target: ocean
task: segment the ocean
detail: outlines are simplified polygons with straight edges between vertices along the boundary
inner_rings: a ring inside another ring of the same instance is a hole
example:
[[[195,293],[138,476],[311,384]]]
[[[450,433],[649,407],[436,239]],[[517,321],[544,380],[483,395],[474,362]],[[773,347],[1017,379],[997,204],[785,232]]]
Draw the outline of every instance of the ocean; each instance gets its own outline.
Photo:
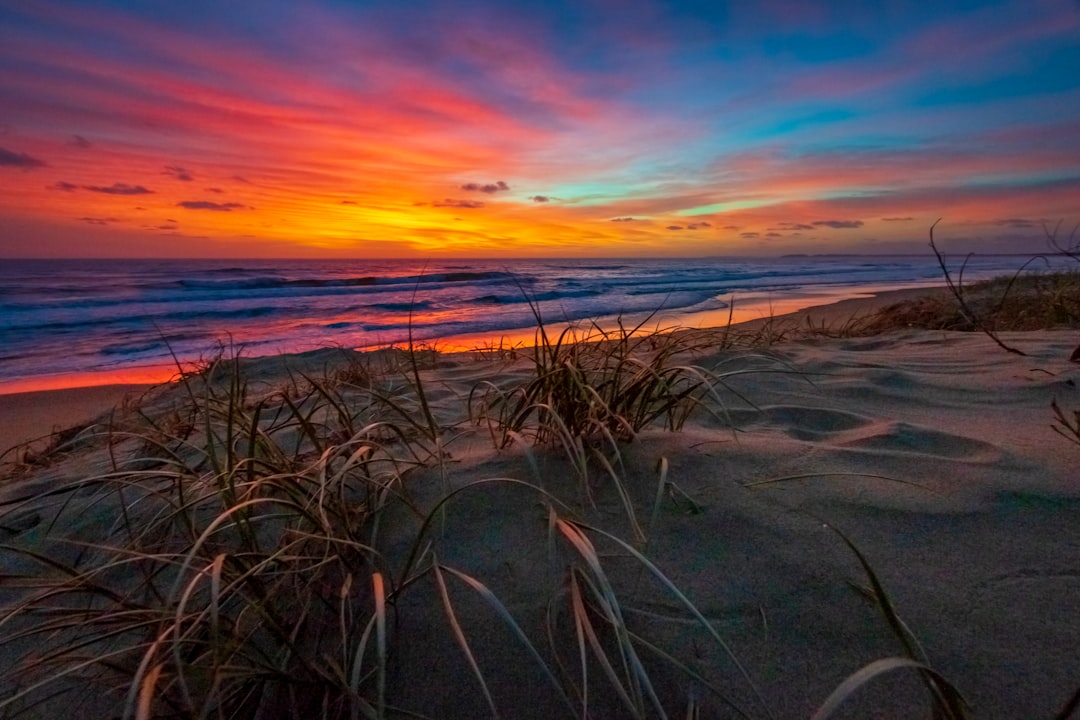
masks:
[[[304,260],[0,260],[0,392],[157,378],[176,359],[185,363],[212,357],[223,345],[239,348],[246,357],[333,347],[367,348],[406,343],[411,323],[413,339],[457,350],[531,337],[533,302],[550,324],[592,319],[609,324],[616,315],[635,321],[659,309],[655,322],[666,326],[722,325],[734,296],[739,319],[773,310],[789,310],[875,290],[942,284],[942,274],[933,256],[793,256],[778,258],[702,258],[698,259],[370,261]],[[1015,271],[1023,260],[1013,256],[984,256],[971,260],[965,279]]]

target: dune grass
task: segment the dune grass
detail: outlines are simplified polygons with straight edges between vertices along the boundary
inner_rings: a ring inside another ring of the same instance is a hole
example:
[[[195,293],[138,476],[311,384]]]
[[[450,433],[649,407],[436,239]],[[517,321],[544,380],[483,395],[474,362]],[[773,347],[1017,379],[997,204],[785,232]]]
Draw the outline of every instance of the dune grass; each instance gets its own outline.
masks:
[[[653,490],[629,487],[621,452],[644,429],[657,426],[677,432],[694,411],[724,416],[721,392],[738,373],[692,363],[702,334],[648,331],[643,324],[604,332],[596,324],[550,336],[539,314],[529,381],[514,386],[482,381],[467,398],[468,419],[501,450],[515,447],[528,458],[551,447],[565,455],[584,497],[558,497],[532,461],[533,479],[497,478],[452,487],[449,446],[464,425],[436,417],[427,399],[428,374],[438,355],[410,346],[376,363],[351,363],[322,377],[296,373],[283,387],[255,389],[245,377],[240,357],[217,359],[181,376],[167,403],[152,404],[107,428],[83,430],[77,452],[105,449],[85,473],[57,478],[46,491],[11,492],[0,506],[4,584],[0,619],[0,655],[18,659],[0,684],[0,717],[39,717],[90,693],[99,716],[131,718],[413,718],[391,676],[401,603],[411,593],[433,592],[459,654],[445,660],[468,669],[491,717],[515,717],[515,708],[500,707],[463,612],[462,590],[480,601],[508,631],[565,717],[700,717],[703,692],[736,718],[774,718],[768,701],[715,626],[647,554],[665,493],[673,490],[661,457]],[[545,509],[553,579],[547,636],[531,634],[483,578],[444,560],[455,539],[442,529],[462,498],[496,487],[511,488],[532,498]],[[873,663],[855,673],[824,701],[815,718],[828,718],[865,684],[886,672],[907,670],[919,673],[941,718],[968,717],[959,693],[926,662],[866,559],[851,540],[840,534],[866,572],[886,626],[895,633],[902,654]],[[634,565],[717,650],[738,680],[738,688],[719,683],[693,658],[677,657],[629,620],[639,591],[609,567],[615,556]],[[626,538],[587,520],[595,472],[609,480],[629,522]],[[694,688],[676,706],[654,677],[657,662],[688,679]],[[419,480],[427,472],[442,478],[437,502],[422,502]],[[399,667],[396,683],[424,682]],[[48,454],[31,470],[50,470]],[[732,336],[704,340],[727,346]],[[651,507],[631,498],[655,497]],[[403,546],[401,528],[413,528]]]
[[[10,716],[59,691],[84,692],[86,684],[110,692],[123,717],[259,716],[267,706],[290,710],[281,716],[349,716],[367,701],[359,688],[379,683],[385,652],[384,633],[371,630],[385,627],[386,576],[377,553],[379,512],[396,493],[404,469],[422,463],[397,427],[377,422],[357,427],[358,415],[345,407],[345,398],[314,387],[294,398],[282,393],[252,398],[234,361],[228,378],[216,376],[231,363],[220,363],[181,382],[188,403],[184,422],[161,422],[144,414],[136,428],[112,428],[104,439],[113,447],[108,471],[60,486],[46,494],[7,501],[4,518],[31,511],[52,513],[44,533],[4,546],[9,588],[18,588],[0,620],[6,644],[29,642],[34,647],[0,705]],[[378,691],[366,694],[377,706]]]
[[[125,717],[390,717],[385,695],[389,615],[400,594],[430,576],[440,588],[451,632],[469,649],[446,587],[450,577],[481,594],[508,623],[514,620],[478,578],[438,561],[438,536],[420,529],[402,568],[393,567],[381,548],[383,517],[388,507],[414,515],[423,529],[433,527],[445,503],[423,510],[411,502],[408,478],[418,468],[446,469],[441,447],[447,433],[426,403],[420,355],[407,353],[397,380],[389,382],[370,366],[349,365],[321,379],[297,373],[285,386],[256,392],[245,381],[240,357],[215,359],[182,376],[165,408],[141,410],[97,434],[98,444],[108,447],[104,469],[58,483],[46,492],[8,498],[0,509],[0,524],[13,529],[2,551],[7,588],[0,628],[4,652],[24,655],[10,671],[0,706],[5,716],[29,714],[60,696],[94,692],[107,712]],[[505,432],[547,441],[557,425],[562,439],[583,451],[599,432],[618,452],[618,441],[663,417],[672,428],[681,423],[711,380],[703,370],[685,371],[695,379],[685,381],[667,367],[675,347],[654,348],[651,362],[640,361],[626,333],[613,343],[576,343],[544,348],[529,393],[544,388],[539,407],[524,408]],[[604,572],[572,513],[534,484],[520,483],[549,503],[553,526],[582,557],[583,569],[570,569],[572,614],[580,629],[586,607],[604,607],[611,621],[618,619],[618,601],[611,588],[596,596]],[[635,718],[646,716],[643,669],[631,661],[630,693],[617,677],[609,676]],[[531,640],[518,633],[575,715],[569,696]],[[643,385],[637,401],[617,405],[606,384],[623,390]],[[623,665],[635,656],[624,629],[616,632]],[[575,691],[587,706],[592,678],[582,678]],[[592,644],[601,666],[612,667],[606,651]],[[615,368],[593,365],[595,357],[607,357]],[[617,460],[606,467],[618,479]],[[53,462],[70,460],[56,451]],[[579,591],[592,587],[589,601]]]
[[[1080,270],[1062,270],[1050,272],[1031,272],[1020,275],[998,277],[972,283],[963,288],[966,310],[951,296],[937,294],[895,304],[884,309],[858,329],[859,334],[875,334],[893,329],[914,328],[972,332],[981,331],[984,326],[995,332],[1080,328]]]

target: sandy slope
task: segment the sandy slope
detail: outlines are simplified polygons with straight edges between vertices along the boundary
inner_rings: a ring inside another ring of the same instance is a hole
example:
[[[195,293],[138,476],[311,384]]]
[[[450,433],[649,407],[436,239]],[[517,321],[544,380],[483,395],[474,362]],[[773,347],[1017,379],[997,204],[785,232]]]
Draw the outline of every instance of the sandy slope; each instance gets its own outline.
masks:
[[[650,531],[644,551],[713,623],[760,691],[761,702],[730,660],[667,592],[617,545],[595,538],[633,629],[698,671],[752,717],[805,718],[846,676],[873,660],[900,653],[877,607],[855,588],[868,586],[866,576],[830,524],[847,535],[873,564],[901,617],[923,646],[932,665],[959,687],[979,718],[1049,718],[1080,685],[1080,449],[1051,431],[1050,401],[1080,409],[1080,367],[1067,361],[1077,338],[1065,331],[1007,335],[1028,357],[1005,354],[982,335],[909,331],[868,338],[802,340],[761,353],[731,352],[698,355],[693,362],[731,374],[713,414],[699,413],[679,434],[649,429],[622,451],[640,525]],[[510,484],[494,483],[468,489],[450,501],[445,526],[433,536],[440,561],[477,577],[494,589],[539,645],[547,649],[547,623],[565,663],[577,662],[565,598],[569,545],[550,540],[544,507],[536,493]],[[527,377],[528,365],[461,357],[426,372],[426,380],[440,423],[456,426],[446,478],[431,470],[409,476],[409,488],[421,506],[434,504],[450,488],[489,478],[531,479],[559,496],[585,521],[633,538],[618,496],[601,474],[589,486],[596,506],[581,503],[581,488],[558,451],[536,450],[534,471],[521,449],[494,450],[486,432],[463,423],[467,393],[481,379],[507,384]],[[486,717],[486,706],[453,638],[433,583],[425,579],[395,606],[391,701],[435,718]],[[566,717],[527,655],[475,595],[455,584],[451,592],[504,718]],[[906,718],[923,716],[924,692],[909,674],[899,673],[875,681],[834,717]],[[646,654],[661,699],[672,716],[684,715],[688,697],[703,698],[703,717],[735,717],[727,704]],[[392,565],[415,538],[415,520],[405,515],[385,520],[398,533],[386,549]],[[670,462],[669,478],[687,498],[666,496],[651,525],[658,459]],[[598,689],[592,699],[595,717],[622,717],[611,694]],[[73,471],[70,465],[36,481],[39,485]],[[31,485],[6,486],[7,497]]]
[[[628,475],[637,483],[640,521],[647,523],[658,457],[670,460],[670,479],[705,511],[688,514],[688,504],[665,501],[647,553],[720,629],[778,718],[807,717],[846,676],[876,658],[900,653],[875,606],[852,588],[869,584],[851,553],[824,522],[842,530],[865,553],[932,663],[960,688],[981,718],[1051,717],[1080,683],[1080,620],[1076,598],[1080,597],[1080,449],[1051,432],[1050,400],[1080,407],[1077,368],[1066,361],[1075,339],[1068,333],[1036,333],[1009,337],[1031,357],[1008,356],[979,335],[912,332],[865,339],[807,341],[779,347],[772,360],[721,357],[729,370],[756,368],[765,372],[733,377],[730,384],[757,407],[726,397],[728,422],[702,417],[678,434],[650,431],[626,449]],[[444,560],[496,585],[509,605],[538,627],[560,586],[545,554],[546,526],[535,499],[507,489],[484,489],[462,496],[452,513]],[[471,686],[468,677],[428,685],[413,674],[420,668],[433,671],[456,652],[435,596],[418,591],[402,609],[400,702],[445,718],[483,715],[480,695],[446,689]],[[682,659],[695,659],[754,717],[766,717],[745,683],[669,595],[642,577],[637,566],[607,547],[638,628]],[[500,684],[502,704],[510,717],[544,717],[546,711],[522,712],[540,701],[524,691],[540,682],[505,635],[492,630],[490,646],[476,649]],[[910,718],[924,693],[903,676],[874,683],[853,699],[850,717]],[[521,459],[490,454],[453,471],[455,483],[495,476],[529,477]],[[592,488],[600,508],[588,518],[627,531],[615,493],[600,480]],[[666,688],[669,711],[676,715],[694,684],[678,678]],[[554,456],[541,455],[542,476],[555,487],[568,472]],[[484,635],[491,618],[478,607],[471,631]],[[705,717],[727,717],[718,704]]]

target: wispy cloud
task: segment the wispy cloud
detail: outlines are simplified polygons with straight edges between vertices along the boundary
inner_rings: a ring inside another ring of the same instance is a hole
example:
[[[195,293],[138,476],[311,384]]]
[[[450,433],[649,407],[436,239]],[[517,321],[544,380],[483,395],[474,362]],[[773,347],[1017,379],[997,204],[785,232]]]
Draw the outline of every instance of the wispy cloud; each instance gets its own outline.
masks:
[[[440,202],[433,202],[431,206],[438,208],[480,209],[486,206],[483,202],[466,200],[452,199],[448,198]]]
[[[13,151],[0,147],[0,166],[16,167],[26,169],[32,169],[46,167],[47,163],[26,153],[21,153]]]
[[[181,181],[190,182],[194,180],[193,175],[185,168],[177,166],[166,166],[164,172],[161,174],[169,176]]]
[[[93,147],[93,143],[86,138],[77,134],[72,136],[71,146],[72,145],[81,149],[88,149]]]
[[[820,220],[818,221],[813,221],[810,225],[829,227],[835,229],[853,229],[862,227],[865,223],[860,220]]]
[[[485,184],[469,183],[462,185],[460,189],[470,192],[479,192],[489,194],[493,194],[498,192],[511,190],[505,182],[500,180],[494,183]]]
[[[92,186],[88,185],[80,186],[84,189],[94,192],[112,195],[136,195],[153,194],[154,191],[148,189],[141,185],[132,185],[117,182],[110,186]]]
[[[1017,229],[1023,229],[1040,227],[1040,223],[1038,221],[1022,218],[1010,218],[1004,219],[994,220],[992,224],[996,226]]]
[[[233,202],[225,203],[219,203],[208,201],[180,201],[176,206],[191,210],[205,210],[221,212],[229,212],[235,209],[247,209],[245,205]]]

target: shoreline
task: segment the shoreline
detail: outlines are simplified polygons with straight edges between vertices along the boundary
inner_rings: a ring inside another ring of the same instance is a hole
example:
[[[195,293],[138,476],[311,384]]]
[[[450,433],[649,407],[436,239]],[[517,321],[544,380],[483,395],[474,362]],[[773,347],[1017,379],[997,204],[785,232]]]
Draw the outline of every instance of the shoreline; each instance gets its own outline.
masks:
[[[93,420],[128,399],[167,382],[176,376],[176,366],[164,366],[159,368],[137,368],[128,373],[90,373],[33,379],[0,386],[0,454],[27,442],[44,439],[49,433]],[[860,292],[828,295],[836,300],[789,309],[800,302],[799,298],[780,299],[770,297],[736,305],[741,321],[733,322],[732,327],[752,331],[767,323],[779,320],[799,324],[807,322],[830,325],[843,322],[853,317],[868,315],[896,302],[947,291],[943,287],[931,286]],[[481,336],[461,336],[456,339],[434,345],[442,352],[463,353],[484,349]],[[678,329],[704,329],[725,327],[728,315],[728,309],[697,315],[698,325]],[[520,342],[522,348],[531,345],[535,331],[531,329],[515,334],[503,334],[508,347]],[[770,305],[773,310],[786,309],[783,313],[768,315]],[[703,324],[708,317],[716,322]],[[289,354],[279,354],[271,357],[285,357]],[[484,336],[489,343],[492,336]]]
[[[936,281],[932,284],[911,283],[837,287],[800,287],[791,291],[753,292],[718,297],[734,304],[734,313],[729,307],[687,313],[658,311],[648,326],[674,330],[723,328],[731,318],[732,326],[749,329],[768,320],[801,319],[806,315],[824,319],[828,323],[845,320],[853,314],[869,314],[889,304],[924,294],[943,291],[943,286]],[[105,371],[69,373],[22,378],[0,382],[0,399],[7,395],[121,385],[151,386],[168,382],[177,375],[177,367],[173,361]],[[498,346],[499,342],[508,347],[529,347],[535,339],[535,325],[496,333],[469,333],[428,341],[419,340],[416,345],[446,353],[470,352]],[[376,351],[386,345],[352,348],[361,352]],[[303,354],[304,351],[245,357],[268,357]],[[544,321],[549,329],[564,327],[559,321]],[[610,319],[602,327],[615,329],[614,321]],[[636,316],[626,316],[628,326],[635,323]]]
[[[25,443],[44,439],[52,432],[95,419],[125,401],[169,381],[176,376],[176,366],[144,367],[125,372],[91,373],[37,378],[0,385],[0,454]],[[801,324],[809,321],[829,325],[843,322],[853,317],[868,315],[896,302],[947,291],[943,287],[931,286],[872,291],[826,294],[832,301],[804,306],[805,293],[795,298],[777,298],[773,295],[736,305],[738,320],[731,327],[752,331],[768,322],[783,321]],[[535,329],[513,333],[504,333],[499,341],[493,341],[492,336],[462,336],[433,345],[443,353],[466,353],[489,347],[482,342],[505,342],[507,346],[529,347],[534,339]],[[699,323],[676,329],[700,329],[721,328],[726,325],[729,310],[725,309],[694,315]],[[265,357],[286,357],[292,354],[284,353]],[[710,319],[715,322],[702,324]]]

